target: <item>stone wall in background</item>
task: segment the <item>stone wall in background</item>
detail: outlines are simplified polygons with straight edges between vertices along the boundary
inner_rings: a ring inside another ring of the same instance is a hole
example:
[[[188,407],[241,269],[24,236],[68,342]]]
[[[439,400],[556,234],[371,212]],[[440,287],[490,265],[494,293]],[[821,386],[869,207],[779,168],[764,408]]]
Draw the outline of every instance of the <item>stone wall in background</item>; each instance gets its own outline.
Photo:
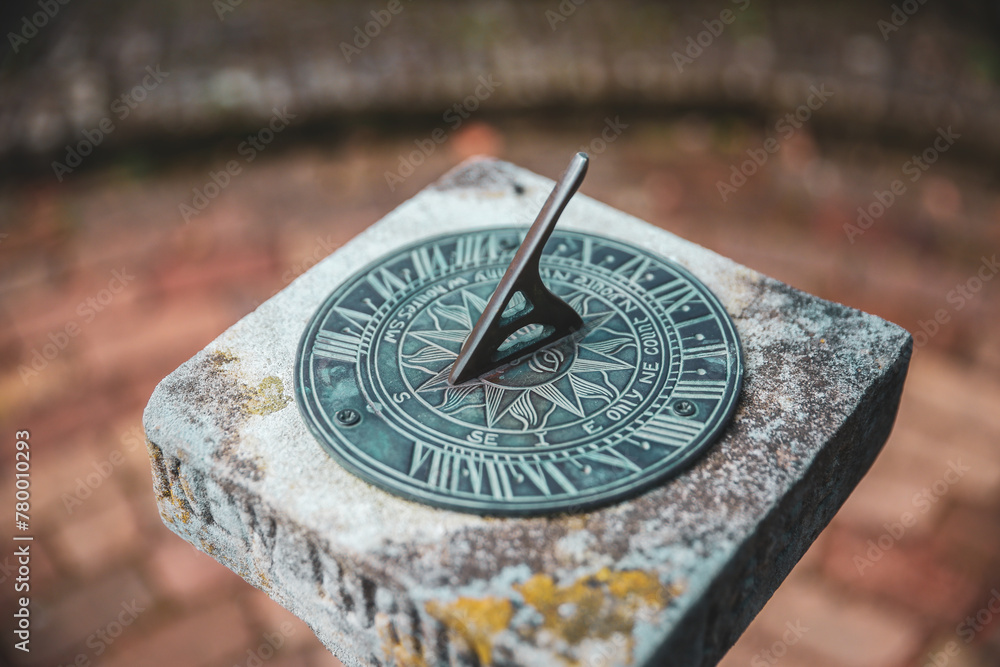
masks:
[[[0,88],[0,163],[26,156],[46,167],[51,159],[76,160],[70,153],[80,142],[120,147],[135,141],[162,142],[258,127],[278,111],[287,108],[302,123],[390,114],[442,114],[461,100],[477,106],[487,95],[492,113],[561,106],[576,108],[633,105],[667,112],[694,108],[747,110],[761,114],[795,112],[819,81],[835,91],[818,126],[878,138],[923,138],[924,129],[957,124],[977,139],[961,149],[990,156],[1000,149],[1000,55],[991,11],[953,3],[944,8],[913,2],[883,7],[859,2],[827,4],[735,0],[707,5],[693,2],[667,4],[648,0],[609,3],[556,0],[476,2],[423,1],[254,3],[230,0],[141,3],[137,5],[102,0],[63,7],[50,21],[33,18],[39,8],[28,2],[6,10],[15,26]],[[456,120],[468,110],[455,108]]]

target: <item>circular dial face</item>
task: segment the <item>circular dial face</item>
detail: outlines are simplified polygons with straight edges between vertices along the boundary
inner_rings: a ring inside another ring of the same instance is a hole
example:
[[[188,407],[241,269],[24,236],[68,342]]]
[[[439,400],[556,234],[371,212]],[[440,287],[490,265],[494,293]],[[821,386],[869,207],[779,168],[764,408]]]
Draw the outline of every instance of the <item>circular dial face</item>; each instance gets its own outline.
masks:
[[[629,497],[675,473],[707,447],[728,421],[739,394],[743,363],[735,327],[716,297],[688,271],[665,259],[619,241],[577,232],[554,231],[540,262],[540,274],[547,287],[582,315],[584,329],[480,378],[457,386],[447,382],[453,363],[524,236],[524,228],[500,228],[436,237],[391,253],[347,280],[326,299],[303,334],[296,365],[296,397],[309,428],[332,456],[353,473],[394,494],[439,507],[484,514],[522,515],[577,511]],[[534,334],[524,329],[511,337]],[[508,308],[518,308],[516,294]]]

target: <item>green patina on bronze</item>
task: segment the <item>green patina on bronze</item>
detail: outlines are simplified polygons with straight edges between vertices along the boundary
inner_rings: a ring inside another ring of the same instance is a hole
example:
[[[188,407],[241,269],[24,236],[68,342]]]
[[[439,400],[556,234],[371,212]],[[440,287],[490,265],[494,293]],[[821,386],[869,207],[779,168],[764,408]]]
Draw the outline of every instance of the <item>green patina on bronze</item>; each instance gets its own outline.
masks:
[[[466,384],[450,385],[447,374],[524,235],[523,228],[500,228],[436,237],[393,252],[346,280],[325,300],[302,336],[296,364],[295,392],[306,423],[326,450],[348,470],[392,493],[438,507],[492,515],[530,515],[583,510],[630,497],[672,475],[704,451],[727,423],[739,394],[743,362],[735,327],[716,297],[687,270],[659,256],[615,240],[576,232],[554,232],[541,259],[541,276],[548,287],[582,316],[583,330]],[[524,329],[512,337],[534,335]]]

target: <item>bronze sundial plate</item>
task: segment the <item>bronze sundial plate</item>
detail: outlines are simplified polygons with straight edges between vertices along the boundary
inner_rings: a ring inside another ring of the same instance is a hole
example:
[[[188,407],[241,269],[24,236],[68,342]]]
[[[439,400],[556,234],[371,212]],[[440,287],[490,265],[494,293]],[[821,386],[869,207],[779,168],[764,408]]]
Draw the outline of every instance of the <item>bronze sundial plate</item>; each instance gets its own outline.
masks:
[[[580,313],[585,325],[579,332],[471,382],[452,386],[447,378],[460,351],[528,229],[514,226],[453,232],[390,251],[340,284],[319,308],[302,337],[296,362],[295,392],[308,427],[331,456],[351,472],[391,493],[441,508],[491,515],[529,515],[577,511],[629,498],[675,474],[707,448],[728,422],[740,394],[743,356],[732,320],[712,292],[685,268],[638,246],[591,233],[556,230],[544,248],[539,271],[548,288]]]

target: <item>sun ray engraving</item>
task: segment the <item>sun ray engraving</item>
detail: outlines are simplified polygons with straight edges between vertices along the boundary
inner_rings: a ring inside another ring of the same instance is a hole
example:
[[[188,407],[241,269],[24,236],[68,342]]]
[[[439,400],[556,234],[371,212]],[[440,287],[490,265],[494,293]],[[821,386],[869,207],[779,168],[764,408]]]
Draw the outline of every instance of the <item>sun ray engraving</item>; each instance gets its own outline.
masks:
[[[526,429],[529,428],[538,421],[538,415],[533,403],[531,392],[522,392],[511,405],[509,409],[510,414]]]
[[[570,380],[577,395],[582,398],[596,398],[609,403],[614,399],[615,395],[613,391],[604,386],[592,382],[580,376],[571,376]]]
[[[577,309],[584,321],[584,329],[576,339],[555,344],[517,362],[505,371],[458,386],[449,385],[447,377],[463,343],[485,305],[484,299],[467,289],[460,289],[449,303],[436,303],[426,309],[427,317],[407,331],[408,352],[401,355],[402,366],[419,372],[414,378],[415,391],[441,412],[487,427],[524,431],[547,428],[554,420],[584,417],[592,409],[611,404],[622,392],[609,377],[608,372],[631,372],[635,361],[627,357],[628,351],[637,349],[637,340],[609,324],[616,315],[591,296],[578,291],[568,295],[567,302]]]
[[[483,393],[479,387],[472,385],[462,385],[464,386],[450,388],[444,392],[444,403],[436,407],[446,413],[456,413],[462,410],[472,407],[482,407],[483,403],[480,401],[470,404],[464,400],[475,394]]]
[[[602,354],[612,355],[629,346],[636,346],[634,339],[623,337],[616,337],[602,341],[598,341],[582,344],[581,347]]]
[[[533,393],[545,398],[559,407],[579,417],[584,415],[583,410],[579,403],[579,398],[572,384],[572,380],[567,377],[568,387],[573,398],[571,398],[562,393],[555,382],[539,386],[533,389]]]

